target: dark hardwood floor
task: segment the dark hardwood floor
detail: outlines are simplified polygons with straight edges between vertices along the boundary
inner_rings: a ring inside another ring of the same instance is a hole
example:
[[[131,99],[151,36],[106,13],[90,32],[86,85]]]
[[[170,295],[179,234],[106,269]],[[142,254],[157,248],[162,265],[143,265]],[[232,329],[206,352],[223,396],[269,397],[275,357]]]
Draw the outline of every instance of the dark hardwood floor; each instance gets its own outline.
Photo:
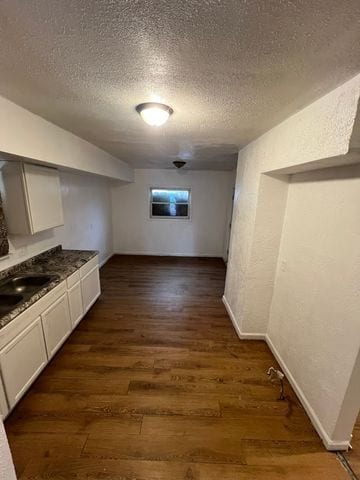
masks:
[[[360,413],[358,417],[353,432],[353,436],[351,444],[352,444],[352,450],[344,454],[353,471],[360,480]]]
[[[269,382],[266,373],[268,367],[277,364],[264,342],[239,341],[221,301],[224,286],[225,268],[220,259],[196,259],[114,256],[101,271],[102,296],[6,421],[6,427],[19,479],[134,480],[305,480],[344,480],[349,477],[334,454],[326,451],[291,389],[286,385],[287,401],[278,401],[278,388]]]

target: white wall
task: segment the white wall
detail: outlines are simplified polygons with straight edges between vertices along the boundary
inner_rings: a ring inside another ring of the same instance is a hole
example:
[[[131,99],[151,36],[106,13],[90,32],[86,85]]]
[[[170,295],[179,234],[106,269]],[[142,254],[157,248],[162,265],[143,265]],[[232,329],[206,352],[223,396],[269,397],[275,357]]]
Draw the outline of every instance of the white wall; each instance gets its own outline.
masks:
[[[271,337],[267,336],[277,263],[288,191],[288,176],[268,176],[279,172],[292,173],[311,168],[320,168],[331,165],[339,165],[349,163],[350,143],[356,118],[360,92],[360,74],[351,80],[288,119],[253,142],[239,152],[231,242],[224,298],[233,321],[242,337],[267,339],[277,345],[277,337],[282,335],[280,328],[272,328]],[[345,394],[343,381],[339,375],[335,378],[330,371],[333,358],[341,358],[348,344],[352,346],[351,327],[343,342],[335,344],[331,353],[322,338],[323,331],[318,328],[318,338],[312,338],[310,347],[302,352],[302,347],[308,333],[303,330],[297,333],[301,348],[289,348],[282,364],[295,387],[310,382],[315,389],[309,399],[301,387],[297,390],[313,422],[328,448],[345,448],[349,437],[335,437],[332,428],[343,413]],[[311,379],[313,372],[309,362],[309,355],[327,362],[329,369],[320,372],[327,379]],[[337,398],[337,404],[342,403],[339,415],[321,394],[321,386],[325,382],[330,385]],[[287,303],[296,302],[296,283],[288,294]],[[358,299],[348,294],[347,299],[352,302],[345,309],[356,308]],[[335,318],[330,316],[327,329],[336,331]],[[334,288],[327,293],[340,301],[340,291]],[[298,369],[293,372],[290,367],[301,359],[301,378]],[[325,319],[327,310],[326,299],[322,299],[320,307]],[[283,344],[291,339],[287,337],[297,335],[290,331],[280,339]],[[342,375],[348,378],[355,364],[351,368],[348,364]],[[351,161],[359,161],[360,157],[351,156]],[[301,285],[302,278],[293,279]],[[318,397],[318,404],[312,400]],[[321,411],[321,417],[316,415]]]
[[[112,190],[114,245],[115,252],[129,254],[204,256],[216,256],[223,257],[228,218],[227,212],[230,205],[229,198],[231,199],[234,173],[223,171],[202,171],[139,169],[135,171],[135,182],[131,184],[115,186]],[[191,189],[191,220],[171,219],[149,219],[149,187],[182,187]]]
[[[2,97],[0,97],[0,152],[32,159],[38,162],[100,175],[131,182],[133,178],[133,169],[126,163],[114,157],[97,147],[67,131],[51,123]]]
[[[360,265],[360,166],[324,170],[292,176],[289,189],[268,330],[269,337],[294,377],[324,428],[332,436],[360,346],[360,297],[359,293]],[[360,396],[357,400],[356,415],[360,408]]]
[[[300,168],[304,164],[314,161],[319,169],[324,159],[336,158],[347,153],[356,116],[360,90],[360,75],[359,75],[280,124],[247,146],[239,152],[235,193],[231,246],[226,280],[225,295],[243,333],[252,332],[266,333],[271,297],[267,299],[267,306],[260,304],[262,285],[252,286],[249,280],[255,276],[250,272],[256,265],[256,277],[265,279],[266,289],[271,288],[274,276],[279,242],[272,242],[272,249],[268,244],[268,239],[265,235],[257,246],[256,218],[258,205],[264,203],[271,207],[273,196],[267,188],[262,192],[263,173],[288,167]],[[252,306],[245,300],[250,297],[250,292],[256,295],[258,287],[261,293],[252,299]],[[281,234],[282,222],[277,222],[278,240]],[[283,209],[286,202],[278,198],[279,209]],[[244,311],[251,309],[252,314],[244,316]],[[282,197],[286,197],[286,188],[284,188]],[[261,313],[257,313],[257,308],[261,308]],[[252,324],[255,317],[256,323]],[[255,244],[257,249],[253,250]]]
[[[57,229],[56,234],[58,240],[65,248],[74,249],[90,249],[99,250],[100,254],[100,263],[113,253],[113,242],[111,206],[111,194],[109,180],[100,177],[80,175],[76,175],[69,173],[61,172],[61,187],[64,211],[64,226]]]
[[[62,244],[64,248],[75,249],[94,249],[100,251],[100,261],[104,260],[113,253],[112,238],[111,209],[111,199],[109,181],[105,178],[67,172],[60,172],[61,187],[65,225],[30,236],[11,235],[9,239],[10,243],[10,256],[0,260],[0,266],[1,270],[20,262],[54,246]],[[1,182],[0,189],[3,190]]]

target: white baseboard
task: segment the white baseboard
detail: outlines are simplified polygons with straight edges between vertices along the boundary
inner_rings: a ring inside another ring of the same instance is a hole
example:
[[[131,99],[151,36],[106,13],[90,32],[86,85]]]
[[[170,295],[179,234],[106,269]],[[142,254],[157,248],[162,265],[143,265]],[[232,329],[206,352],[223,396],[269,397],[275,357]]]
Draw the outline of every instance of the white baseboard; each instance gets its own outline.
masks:
[[[223,258],[223,253],[215,254],[193,253],[164,253],[144,251],[121,251],[117,250],[113,253],[119,255],[125,255],[148,256],[156,256],[163,257],[161,256],[176,257],[198,257],[219,258]]]
[[[226,295],[223,295],[222,300],[229,316],[236,331],[236,332],[240,339],[247,340],[245,339],[252,340],[265,340],[265,334],[253,333],[248,333],[242,332],[235,319],[235,317],[227,300],[225,296]]]
[[[321,423],[320,420],[312,408],[304,393],[289,370],[280,354],[279,353],[268,334],[246,333],[241,331],[235,319],[235,317],[228,302],[227,301],[224,295],[222,299],[226,309],[239,338],[243,340],[261,340],[265,341],[273,354],[297,396],[318,434],[322,440],[326,449],[331,451],[348,450],[349,446],[349,441],[335,441],[331,440]]]
[[[100,265],[99,263],[100,268],[107,263],[110,258],[115,254],[113,253],[112,253],[108,255],[100,262]]]
[[[320,420],[307,399],[303,391],[295,379],[276,348],[268,334],[264,337],[266,342],[281,368],[296,394],[316,430],[323,442],[327,450],[335,451],[342,450],[348,450],[349,446],[349,441],[332,441],[322,425]]]

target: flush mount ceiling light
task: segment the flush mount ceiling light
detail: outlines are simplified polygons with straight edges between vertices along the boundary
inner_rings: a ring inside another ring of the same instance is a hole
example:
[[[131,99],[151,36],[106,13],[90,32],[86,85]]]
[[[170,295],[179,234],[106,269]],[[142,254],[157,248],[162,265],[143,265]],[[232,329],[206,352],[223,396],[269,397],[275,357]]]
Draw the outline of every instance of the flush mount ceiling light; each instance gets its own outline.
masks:
[[[145,122],[151,126],[160,126],[164,124],[168,119],[173,112],[172,108],[164,104],[158,103],[146,102],[148,103],[143,103],[136,106],[136,110],[140,115]]]

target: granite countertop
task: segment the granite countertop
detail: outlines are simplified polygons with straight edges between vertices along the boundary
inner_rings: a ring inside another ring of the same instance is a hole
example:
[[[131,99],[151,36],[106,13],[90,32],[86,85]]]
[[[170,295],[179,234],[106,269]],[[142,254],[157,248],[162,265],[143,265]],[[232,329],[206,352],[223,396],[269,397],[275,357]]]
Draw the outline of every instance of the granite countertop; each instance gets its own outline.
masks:
[[[0,317],[0,329],[1,329],[38,300],[98,254],[98,251],[78,250],[63,250],[60,245],[47,251],[28,260],[0,272],[0,285],[8,280],[9,277],[26,274],[43,274],[56,275],[56,278],[29,298],[16,305],[13,310],[5,315]]]

